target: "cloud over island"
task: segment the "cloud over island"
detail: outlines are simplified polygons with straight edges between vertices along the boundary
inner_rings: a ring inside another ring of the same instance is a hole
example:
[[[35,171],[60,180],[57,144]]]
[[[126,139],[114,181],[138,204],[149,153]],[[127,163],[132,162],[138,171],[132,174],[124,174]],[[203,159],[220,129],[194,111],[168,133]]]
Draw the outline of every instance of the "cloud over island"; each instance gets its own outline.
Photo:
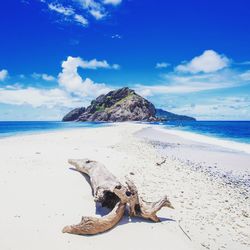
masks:
[[[194,57],[188,61],[183,62],[173,67],[172,71],[168,69],[166,73],[161,72],[158,82],[150,85],[141,83],[142,84],[135,83],[130,87],[143,96],[150,99],[154,104],[171,110],[177,112],[186,112],[193,115],[192,111],[196,111],[201,116],[200,110],[202,107],[211,113],[218,114],[223,109],[229,114],[231,109],[232,115],[238,111],[233,106],[241,107],[243,113],[249,109],[249,100],[243,95],[239,96],[240,103],[234,103],[235,99],[231,97],[230,92],[226,97],[228,101],[224,105],[211,94],[211,98],[207,98],[206,101],[201,100],[199,105],[190,103],[190,101],[185,102],[185,98],[178,102],[173,106],[170,101],[178,100],[178,97],[188,94],[203,93],[214,90],[218,91],[224,89],[225,91],[234,88],[249,86],[250,78],[250,70],[233,66],[233,60],[228,57],[213,50],[207,50],[199,55]],[[49,108],[59,108],[63,107],[68,108],[87,105],[94,98],[115,88],[121,87],[127,84],[123,83],[114,87],[113,84],[98,82],[87,76],[83,77],[78,71],[79,68],[85,69],[96,70],[102,69],[109,70],[120,70],[120,64],[111,64],[106,60],[98,60],[96,59],[86,60],[79,57],[68,56],[61,64],[61,72],[59,72],[57,77],[44,73],[32,73],[33,79],[46,82],[55,82],[51,88],[47,88],[8,83],[12,78],[6,69],[0,70],[0,79],[3,83],[0,89],[0,103],[14,105],[30,105],[35,108],[45,106]],[[21,81],[26,81],[26,76],[22,75]],[[161,64],[163,71],[167,68]],[[217,107],[214,103],[218,103]]]

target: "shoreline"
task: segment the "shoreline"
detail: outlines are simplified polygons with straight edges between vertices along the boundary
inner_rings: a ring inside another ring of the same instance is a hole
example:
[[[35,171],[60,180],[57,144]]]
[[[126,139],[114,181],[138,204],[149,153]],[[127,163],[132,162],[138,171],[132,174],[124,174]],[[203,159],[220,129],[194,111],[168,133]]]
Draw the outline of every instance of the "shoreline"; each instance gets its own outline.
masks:
[[[240,186],[250,192],[250,168],[249,164],[250,160],[250,154],[239,150],[232,150],[232,147],[229,148],[221,139],[219,144],[212,142],[217,142],[217,140],[209,140],[210,137],[196,135],[195,133],[184,132],[176,130],[161,128],[163,127],[150,127],[142,130],[137,133],[137,136],[147,139],[148,142],[158,149],[159,153],[168,157],[174,158],[188,165],[193,166],[195,170],[201,169],[207,172],[206,173],[220,178],[231,185]]]
[[[31,135],[51,133],[55,132],[75,130],[76,129],[97,128],[101,127],[114,126],[121,124],[139,124],[152,127],[160,132],[162,132],[196,142],[200,142],[202,143],[220,147],[225,149],[239,152],[243,152],[250,155],[250,143],[245,142],[243,141],[239,141],[228,138],[219,137],[215,135],[210,135],[204,134],[194,131],[186,131],[181,129],[175,128],[169,128],[164,124],[156,124],[140,122],[119,122],[115,123],[105,122],[93,122],[80,123],[83,125],[87,124],[86,126],[64,127],[50,128],[26,131],[20,131],[5,133],[0,133],[0,140],[11,137]],[[79,123],[73,122],[49,121],[42,121],[48,123],[53,122],[66,125],[69,123],[78,124]]]
[[[26,250],[35,249],[40,250],[53,247],[63,250],[70,249],[80,250],[84,246],[86,250],[107,249],[117,249],[117,243],[122,250],[131,249],[131,241],[135,249],[142,250],[150,250],[156,247],[159,250],[166,250],[166,243],[169,248],[178,250],[205,249],[215,249],[246,250],[250,246],[249,237],[249,199],[245,199],[247,193],[241,194],[240,189],[222,182],[210,176],[201,168],[192,168],[192,157],[197,150],[203,150],[209,156],[212,148],[203,147],[198,143],[169,134],[160,137],[168,145],[162,149],[150,142],[153,131],[159,132],[151,124],[121,123],[113,126],[54,131],[49,133],[26,135],[5,138],[1,140],[0,149],[4,163],[0,168],[0,195],[2,199],[2,212],[0,216],[0,232],[3,238],[0,242],[0,249]],[[148,201],[158,200],[163,194],[167,194],[176,210],[164,208],[157,214],[162,218],[162,223],[151,223],[143,220],[125,217],[115,228],[106,233],[90,237],[62,234],[61,230],[65,225],[78,223],[82,215],[96,215],[95,205],[91,193],[91,188],[81,175],[69,170],[68,158],[90,158],[101,162],[124,183],[127,175],[135,182],[141,195]],[[213,147],[216,152],[216,157],[232,154],[216,150],[219,148]],[[173,153],[178,153],[185,161],[176,158]],[[243,154],[238,152],[233,154],[241,158]],[[191,142],[191,151],[186,151]],[[183,150],[186,154],[180,155]],[[163,164],[157,165],[165,160]]]
[[[184,139],[192,140],[192,141],[204,143],[213,145],[232,150],[232,151],[236,151],[243,152],[249,154],[250,154],[250,143],[241,142],[233,140],[231,140],[228,138],[222,138],[210,135],[207,135],[192,131],[186,131],[175,129],[169,129],[165,127],[162,126],[164,125],[159,125],[156,129],[163,132],[165,131],[169,134],[178,136],[183,138]]]
[[[183,221],[189,221],[183,225],[188,233],[197,240],[197,234],[199,239],[200,244],[207,249],[247,249],[250,245],[250,220],[250,170],[249,165],[250,159],[250,155],[242,152],[228,150],[219,146],[198,142],[181,137],[169,132],[167,129],[160,129],[153,127],[149,127],[137,132],[136,136],[148,143],[161,155],[162,159],[161,163],[167,167],[165,170],[169,172],[169,177],[165,177],[168,184],[173,186],[178,190],[182,190],[180,195],[176,191],[169,187],[170,192],[175,193],[174,197],[179,207],[179,213],[178,217]],[[239,240],[244,246],[235,244]],[[218,242],[224,242],[224,245],[219,246]],[[227,238],[229,234],[231,239]],[[233,237],[235,242],[231,241]],[[172,179],[173,175],[176,178]]]

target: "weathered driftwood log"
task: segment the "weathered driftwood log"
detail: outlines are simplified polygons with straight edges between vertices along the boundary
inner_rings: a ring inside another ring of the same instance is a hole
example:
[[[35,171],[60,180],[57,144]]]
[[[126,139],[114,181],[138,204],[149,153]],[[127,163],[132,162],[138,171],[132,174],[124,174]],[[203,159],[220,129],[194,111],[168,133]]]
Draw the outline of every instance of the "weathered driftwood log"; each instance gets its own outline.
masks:
[[[138,191],[134,183],[129,178],[126,182],[127,186],[122,185],[113,174],[109,172],[103,164],[87,159],[74,160],[70,159],[69,163],[74,166],[76,170],[84,174],[87,174],[90,178],[90,185],[91,185],[95,201],[100,203],[104,206],[113,210],[107,215],[101,218],[89,217],[82,217],[82,221],[76,225],[66,226],[63,230],[64,233],[82,234],[97,234],[108,230],[115,226],[120,220],[122,218],[125,211],[126,204],[128,204],[130,209],[130,216],[137,216],[149,219],[155,222],[159,222],[160,220],[155,213],[165,206],[170,208],[174,208],[166,196],[156,202],[146,202],[138,195]]]
[[[127,179],[127,184],[132,195],[132,199],[129,201],[130,211],[130,216],[137,216],[142,217],[146,219],[149,219],[155,222],[160,222],[160,220],[157,216],[156,213],[163,207],[168,207],[174,209],[174,208],[169,200],[167,196],[165,196],[156,202],[149,202],[145,201],[139,196],[138,191],[135,185],[131,180]]]
[[[95,202],[100,202],[103,207],[107,207],[113,209],[116,203],[120,201],[124,203],[127,203],[129,199],[131,194],[127,188],[122,185],[112,173],[110,173],[104,165],[98,162],[92,160],[86,159],[79,159],[77,160],[69,159],[68,162],[75,167],[76,170],[84,174],[87,174],[90,178],[90,182],[92,189],[94,197]]]
[[[126,205],[120,202],[118,202],[113,209],[109,214],[100,218],[92,217],[82,217],[82,219],[80,223],[76,225],[65,226],[62,232],[64,233],[68,233],[82,235],[91,235],[101,233],[106,231],[112,228],[120,221],[124,214]]]

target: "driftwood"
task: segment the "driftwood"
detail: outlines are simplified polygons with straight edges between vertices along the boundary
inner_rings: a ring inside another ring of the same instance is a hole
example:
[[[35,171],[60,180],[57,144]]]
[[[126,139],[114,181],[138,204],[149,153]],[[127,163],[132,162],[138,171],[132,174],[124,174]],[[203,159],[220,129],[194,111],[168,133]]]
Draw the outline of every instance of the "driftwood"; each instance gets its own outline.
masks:
[[[104,207],[106,207],[113,210],[109,214],[100,218],[92,217],[83,217],[79,224],[64,227],[62,232],[83,235],[90,235],[104,232],[112,228],[120,221],[124,214],[127,204],[129,207],[129,212],[130,216],[137,216],[157,222],[161,221],[156,214],[162,207],[174,208],[166,196],[156,202],[146,202],[139,196],[138,191],[135,185],[131,180],[127,178],[126,186],[121,184],[113,174],[109,172],[103,164],[87,159],[74,160],[70,159],[68,162],[75,167],[78,172],[85,174],[89,176],[93,194],[95,202],[99,202]]]
[[[145,201],[140,197],[139,197],[137,189],[135,185],[131,180],[127,179],[127,184],[130,191],[133,195],[129,202],[130,212],[130,216],[137,216],[142,217],[146,219],[149,219],[155,222],[160,222],[160,220],[157,216],[156,213],[163,207],[168,207],[173,209],[174,208],[169,200],[167,196],[165,196],[158,201],[156,202],[149,202]]]
[[[91,235],[101,233],[110,229],[113,227],[120,221],[124,214],[126,205],[121,203],[122,202],[118,202],[113,209],[108,215],[101,217],[103,218],[87,217],[82,217],[82,219],[80,223],[76,225],[67,226],[63,228],[63,233],[67,233],[83,235]]]
[[[166,159],[162,160],[161,162],[157,162],[156,165],[159,166],[160,166],[166,162]]]

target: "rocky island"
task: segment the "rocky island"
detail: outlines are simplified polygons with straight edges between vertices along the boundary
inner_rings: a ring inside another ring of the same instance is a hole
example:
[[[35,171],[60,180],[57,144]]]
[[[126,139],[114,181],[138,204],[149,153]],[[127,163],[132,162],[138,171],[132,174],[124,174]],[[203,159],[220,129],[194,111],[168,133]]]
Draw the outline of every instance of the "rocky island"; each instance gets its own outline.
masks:
[[[71,111],[63,117],[62,121],[100,121],[111,122],[134,121],[161,121],[165,120],[169,121],[176,120],[195,120],[194,118],[186,116],[182,116],[160,109],[156,109],[154,105],[150,102],[136,93],[135,91],[127,87],[125,87],[117,90],[111,91],[105,95],[101,95],[91,102],[91,103],[87,108],[81,107],[82,108],[77,108]]]

